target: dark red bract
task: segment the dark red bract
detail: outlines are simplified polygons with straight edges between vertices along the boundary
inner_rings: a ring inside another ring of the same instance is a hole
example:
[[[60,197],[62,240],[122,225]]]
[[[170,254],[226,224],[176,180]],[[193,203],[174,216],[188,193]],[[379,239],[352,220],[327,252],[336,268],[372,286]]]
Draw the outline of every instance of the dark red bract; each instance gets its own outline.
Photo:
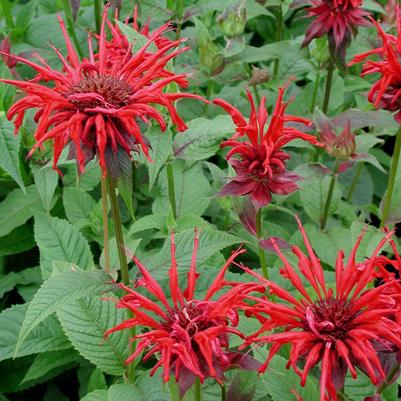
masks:
[[[199,237],[195,236],[191,266],[187,278],[187,287],[183,292],[179,286],[179,279],[175,254],[174,236],[172,234],[171,257],[171,267],[168,273],[171,302],[167,298],[165,292],[136,257],[132,257],[142,276],[137,285],[146,289],[151,294],[149,298],[133,289],[120,284],[120,287],[127,293],[117,302],[117,307],[130,309],[134,317],[107,331],[106,336],[116,331],[132,327],[145,327],[146,331],[135,336],[132,340],[137,340],[137,349],[125,362],[130,363],[145,351],[144,361],[157,356],[151,374],[152,376],[159,367],[163,368],[163,379],[166,383],[173,373],[180,387],[181,394],[185,393],[197,376],[202,383],[206,377],[212,377],[221,382],[227,369],[237,366],[247,370],[259,368],[259,364],[252,358],[237,351],[229,351],[229,334],[245,337],[236,327],[239,321],[238,311],[244,304],[244,297],[247,292],[261,289],[261,285],[254,283],[229,283],[233,288],[218,296],[216,300],[211,300],[226,284],[224,277],[226,271],[235,258],[245,250],[238,250],[232,254],[209,287],[203,299],[194,298],[198,275],[196,268],[196,257]]]
[[[357,251],[364,234],[361,234],[352,250],[347,262],[344,261],[344,253],[340,251],[337,258],[335,268],[335,290],[327,287],[323,269],[311,246],[300,221],[299,226],[308,253],[307,257],[298,247],[293,246],[292,251],[298,260],[298,268],[303,277],[301,277],[276,244],[275,248],[284,265],[281,272],[296,290],[297,294],[291,293],[274,283],[257,276],[261,282],[266,283],[274,297],[261,299],[253,296],[248,296],[255,304],[249,306],[247,313],[256,316],[262,323],[261,329],[249,338],[249,342],[267,343],[272,345],[268,358],[261,370],[265,370],[272,358],[285,343],[291,346],[288,364],[301,378],[303,386],[311,369],[320,363],[321,374],[320,381],[320,400],[337,400],[337,394],[343,387],[347,369],[355,379],[358,368],[365,372],[373,383],[377,385],[387,378],[382,356],[383,346],[387,344],[386,350],[393,352],[401,347],[401,326],[393,320],[394,313],[399,313],[399,307],[384,286],[373,288],[368,286],[374,280],[375,258],[389,237],[385,237],[376,248],[371,258],[362,263],[357,263],[355,259]],[[263,334],[274,329],[274,334]],[[307,279],[308,285],[303,284],[302,279]],[[257,275],[252,271],[246,269],[252,275]]]
[[[291,122],[307,125],[311,125],[311,121],[306,119],[290,115],[284,115],[289,102],[282,101],[285,88],[279,88],[278,96],[274,110],[266,130],[268,116],[266,108],[266,97],[262,99],[257,111],[250,91],[246,91],[251,107],[251,114],[247,122],[238,109],[221,99],[215,99],[214,103],[224,108],[231,116],[236,126],[237,133],[230,139],[222,143],[221,147],[231,147],[226,157],[234,168],[237,175],[229,181],[218,194],[222,196],[229,195],[242,196],[248,194],[257,208],[267,205],[272,200],[272,194],[286,195],[292,193],[298,188],[296,182],[299,178],[296,174],[286,171],[286,161],[290,158],[289,154],[282,150],[283,146],[295,139],[302,139],[318,146],[317,138],[288,125]],[[233,158],[236,154],[240,158]]]
[[[363,66],[361,76],[377,73],[381,76],[374,84],[370,90],[368,96],[368,100],[377,108],[383,109],[395,112],[394,118],[401,125],[401,64],[400,60],[401,56],[401,16],[399,6],[396,9],[398,36],[397,37],[384,32],[379,23],[372,19],[372,23],[376,26],[379,35],[382,42],[382,46],[365,53],[355,56],[350,65],[361,62],[372,55],[378,56],[378,60],[367,60]]]
[[[115,31],[112,43],[106,40],[105,28],[107,17],[107,8],[103,15],[102,27],[98,39],[98,53],[94,53],[91,39],[88,40],[90,57],[80,61],[67,34],[63,20],[59,19],[67,48],[66,59],[57,48],[52,47],[63,65],[62,71],[52,69],[40,56],[36,54],[37,63],[15,56],[15,60],[23,63],[38,71],[36,77],[29,81],[10,80],[4,79],[3,82],[16,86],[26,94],[10,108],[7,115],[9,119],[15,118],[14,122],[16,133],[23,123],[24,113],[29,109],[34,108],[38,109],[34,118],[38,124],[35,134],[36,143],[31,152],[51,138],[54,142],[54,169],[58,170],[57,164],[63,148],[70,145],[70,156],[75,158],[81,173],[88,161],[97,156],[104,175],[118,153],[122,152],[130,156],[130,151],[141,149],[145,156],[149,158],[148,144],[141,132],[139,121],[147,123],[153,118],[164,132],[167,124],[164,117],[154,105],[160,105],[166,108],[172,121],[180,132],[188,128],[175,110],[174,101],[184,97],[202,98],[188,93],[163,93],[163,89],[173,81],[182,87],[187,87],[186,74],[175,74],[166,70],[167,63],[188,48],[178,48],[182,40],[162,41],[163,33],[168,29],[168,25],[164,25],[150,34],[146,44],[133,54],[125,37],[124,48],[117,46]],[[149,50],[154,43],[160,43],[160,47],[153,52]],[[122,35],[118,32],[118,36],[122,41]]]

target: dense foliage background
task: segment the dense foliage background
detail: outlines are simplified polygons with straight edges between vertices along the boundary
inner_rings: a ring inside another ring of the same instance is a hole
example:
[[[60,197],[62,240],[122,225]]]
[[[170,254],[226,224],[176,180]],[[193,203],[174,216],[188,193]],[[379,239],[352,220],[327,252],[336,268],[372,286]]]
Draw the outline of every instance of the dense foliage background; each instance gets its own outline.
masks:
[[[157,377],[149,378],[146,364],[140,365],[136,388],[128,391],[121,378],[128,353],[128,334],[119,332],[104,340],[104,331],[122,320],[125,313],[98,296],[111,289],[99,267],[103,264],[103,233],[99,165],[93,160],[79,177],[75,162],[62,157],[61,176],[51,168],[52,146],[48,143],[27,160],[27,155],[33,144],[33,113],[26,116],[20,134],[14,137],[14,127],[4,116],[17,93],[11,86],[0,85],[0,400],[89,401],[145,400],[150,401],[170,400],[169,390]],[[167,284],[167,270],[170,265],[170,231],[175,230],[178,266],[181,272],[187,272],[191,259],[194,227],[201,229],[198,264],[201,275],[199,289],[205,291],[230,252],[243,242],[247,252],[240,260],[249,267],[259,269],[257,241],[243,224],[246,205],[242,199],[214,196],[233,172],[224,158],[226,151],[218,145],[234,133],[232,119],[215,105],[184,99],[177,108],[189,127],[185,133],[161,132],[156,126],[150,126],[145,134],[151,145],[152,164],[140,155],[123,173],[118,185],[126,245],[150,270],[154,277]],[[189,90],[210,99],[223,98],[249,116],[249,106],[245,96],[245,86],[249,87],[257,98],[266,95],[269,111],[275,101],[278,87],[293,79],[285,98],[294,97],[288,109],[289,114],[312,118],[315,107],[322,107],[329,52],[325,37],[312,42],[308,48],[301,48],[308,22],[301,3],[291,7],[288,0],[245,0],[240,18],[229,17],[241,4],[234,1],[232,10],[224,0],[150,1],[138,2],[139,20],[155,28],[171,18],[191,49],[177,58],[173,70],[191,72]],[[276,197],[263,211],[264,238],[275,236],[303,247],[293,214],[297,212],[330,278],[339,248],[348,253],[365,224],[369,225],[358,254],[359,261],[369,256],[384,234],[379,229],[381,201],[385,191],[397,125],[389,112],[375,111],[365,96],[373,80],[360,77],[360,66],[335,70],[328,113],[341,132],[347,118],[356,134],[356,153],[366,155],[352,162],[336,181],[326,229],[320,229],[335,160],[306,142],[295,141],[287,149],[292,157],[287,166],[304,178],[299,184],[300,190],[286,197]],[[65,45],[57,20],[59,13],[75,26],[76,40],[85,55],[87,30],[96,30],[92,0],[75,1],[47,0],[2,0],[3,16],[0,21],[1,46],[4,51],[9,41],[12,53],[29,57],[36,51],[54,67],[60,67],[58,59],[48,45],[52,43],[65,54]],[[230,372],[231,400],[294,401],[293,388],[308,401],[318,400],[317,379],[312,377],[302,390],[295,372],[285,370],[285,352],[275,358],[266,374]],[[373,27],[362,27],[348,49],[346,60],[377,45],[377,36]],[[375,392],[369,381],[361,374],[357,380],[346,379],[348,399],[359,401]],[[363,6],[391,28],[395,22],[386,1],[365,0]],[[0,70],[1,77],[33,78],[33,71],[25,65],[9,65],[4,55]],[[173,217],[168,196],[166,163],[173,165],[178,217]],[[401,175],[398,174],[390,214],[390,223],[401,221]],[[265,251],[271,280],[287,285],[277,270],[281,263],[273,252]],[[119,265],[113,226],[110,222],[112,276],[117,278]],[[220,387],[210,379],[204,387],[204,401],[220,400]],[[120,20],[132,17],[135,1],[110,2],[121,7]],[[29,321],[23,323],[28,304],[43,283],[49,291],[39,293]],[[398,400],[398,383],[386,388],[383,399],[389,401]],[[240,326],[245,333],[253,333],[259,326],[251,319],[244,319]],[[124,33],[135,43],[140,36],[127,26]],[[241,282],[243,275],[234,267],[227,275]],[[267,352],[262,348],[256,350],[256,357],[263,361]],[[11,12],[12,20],[4,14],[6,5]],[[16,350],[17,340],[26,337]],[[190,390],[185,400],[193,398]],[[79,267],[82,273],[72,274]],[[131,269],[132,280],[137,274]]]

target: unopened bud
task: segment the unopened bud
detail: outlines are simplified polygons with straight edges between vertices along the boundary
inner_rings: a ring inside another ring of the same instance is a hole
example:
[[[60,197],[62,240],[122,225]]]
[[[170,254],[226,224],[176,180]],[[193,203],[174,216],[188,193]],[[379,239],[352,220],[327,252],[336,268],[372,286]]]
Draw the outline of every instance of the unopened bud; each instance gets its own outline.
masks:
[[[248,80],[248,85],[254,85],[263,83],[268,81],[270,77],[270,74],[268,70],[262,69],[255,66],[252,66],[252,75],[249,81]]]
[[[224,12],[218,19],[220,26],[226,37],[231,38],[241,35],[245,28],[247,19],[246,12],[245,1],[243,1],[235,6],[231,5],[227,6]]]

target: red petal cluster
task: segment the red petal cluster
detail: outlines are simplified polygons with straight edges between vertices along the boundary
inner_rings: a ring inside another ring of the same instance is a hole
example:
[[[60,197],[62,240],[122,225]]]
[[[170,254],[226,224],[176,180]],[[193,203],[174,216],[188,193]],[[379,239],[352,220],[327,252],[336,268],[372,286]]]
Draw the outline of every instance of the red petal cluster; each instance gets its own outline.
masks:
[[[332,38],[336,49],[348,45],[352,33],[355,33],[357,26],[366,26],[370,24],[365,18],[370,14],[359,7],[362,5],[362,0],[311,0],[312,6],[307,9],[308,15],[314,18],[306,33],[303,46],[306,46],[315,38],[321,37],[327,34]]]
[[[67,47],[67,58],[63,56],[58,49],[52,47],[63,65],[62,71],[54,70],[40,56],[36,54],[37,63],[15,56],[14,59],[31,67],[37,71],[36,77],[30,81],[6,80],[1,81],[16,86],[27,95],[16,102],[10,109],[7,115],[9,119],[15,118],[14,122],[16,131],[22,126],[25,111],[32,108],[38,109],[34,118],[38,124],[35,134],[36,143],[31,153],[49,139],[54,140],[54,169],[58,170],[57,165],[61,153],[65,146],[70,145],[70,156],[76,158],[81,173],[86,163],[96,155],[104,174],[118,152],[122,151],[130,155],[131,151],[140,148],[145,156],[149,158],[148,144],[141,132],[139,121],[147,123],[153,118],[164,132],[167,123],[155,104],[165,107],[178,130],[183,131],[187,128],[175,109],[174,102],[178,99],[185,97],[201,98],[195,95],[182,93],[163,93],[163,89],[173,81],[183,88],[187,86],[186,74],[175,74],[166,70],[167,63],[188,48],[178,48],[181,41],[163,40],[163,35],[170,26],[165,25],[150,34],[147,43],[134,54],[127,40],[108,23],[113,35],[111,42],[107,42],[105,29],[107,17],[107,9],[105,9],[100,34],[98,38],[98,54],[94,53],[91,39],[88,40],[89,58],[80,61],[67,33],[61,17],[60,23]],[[155,42],[159,47],[154,53],[149,50]],[[123,46],[118,46],[118,40],[124,41]]]
[[[388,293],[386,284],[373,289],[370,285],[374,279],[375,260],[379,251],[388,240],[388,236],[383,239],[376,248],[371,258],[362,263],[356,263],[356,254],[363,237],[363,232],[359,237],[346,263],[342,250],[338,255],[335,267],[335,291],[327,287],[322,266],[316,256],[300,222],[298,222],[308,254],[306,256],[298,247],[293,246],[292,251],[298,260],[299,275],[276,244],[275,248],[284,265],[281,273],[292,285],[298,294],[291,293],[274,283],[256,276],[269,287],[274,298],[247,296],[256,304],[249,306],[247,313],[258,318],[262,324],[261,328],[248,342],[268,343],[272,345],[269,355],[261,370],[265,370],[272,358],[284,344],[289,344],[291,348],[288,363],[301,378],[301,385],[305,384],[309,371],[320,363],[320,400],[337,400],[337,393],[343,387],[347,369],[355,379],[358,368],[367,374],[374,385],[386,380],[386,370],[383,361],[383,350],[393,354],[394,350],[401,349],[401,326],[394,319],[394,315],[400,311],[400,307]],[[264,332],[276,329],[276,333],[264,336]],[[251,275],[257,275],[253,271],[246,269]],[[307,282],[307,287],[303,283],[304,278]],[[314,296],[308,288],[313,289]]]
[[[401,17],[399,7],[396,8],[398,37],[385,33],[379,23],[372,19],[372,23],[376,26],[377,30],[382,42],[382,46],[362,54],[355,56],[350,65],[361,62],[372,55],[378,55],[379,61],[368,60],[364,63],[361,76],[364,76],[375,73],[379,73],[380,77],[371,88],[368,95],[368,99],[375,107],[395,112],[394,119],[401,124],[401,26]]]
[[[278,98],[269,123],[266,130],[268,116],[266,108],[266,98],[263,97],[257,111],[251,94],[248,90],[247,94],[251,108],[251,112],[248,122],[238,109],[221,99],[217,99],[213,102],[225,109],[231,116],[237,128],[233,137],[222,143],[221,147],[231,147],[226,157],[234,168],[237,175],[220,191],[219,195],[234,195],[238,196],[249,195],[257,209],[266,205],[272,200],[272,194],[288,195],[297,189],[297,175],[286,171],[286,161],[290,158],[289,154],[281,149],[284,145],[295,139],[302,139],[316,145],[320,145],[315,137],[286,124],[290,122],[298,123],[309,126],[312,121],[291,115],[284,115],[289,102],[282,101],[285,88],[279,88]],[[238,155],[239,159],[232,157]],[[246,140],[241,139],[246,136]]]
[[[145,288],[151,296],[149,298],[134,289],[121,285],[119,286],[127,293],[118,302],[117,307],[129,309],[135,316],[106,332],[106,336],[116,331],[137,326],[145,327],[147,331],[136,335],[133,340],[137,340],[137,349],[125,362],[130,363],[145,351],[144,361],[156,356],[158,359],[151,372],[152,376],[159,367],[163,368],[163,380],[167,382],[172,372],[179,384],[182,395],[193,383],[197,376],[202,383],[206,377],[212,377],[219,381],[223,380],[224,371],[235,366],[245,369],[256,369],[260,366],[256,361],[244,354],[229,351],[229,335],[234,334],[242,338],[243,334],[236,328],[239,319],[237,311],[245,304],[244,297],[247,292],[262,289],[258,283],[228,283],[234,286],[215,300],[211,300],[226,284],[224,277],[226,271],[235,258],[245,250],[238,250],[231,255],[210,286],[203,299],[194,298],[198,274],[196,270],[196,257],[199,237],[195,235],[194,246],[191,264],[187,278],[187,287],[183,292],[180,288],[175,251],[174,234],[171,239],[171,266],[168,273],[171,303],[167,298],[163,290],[137,258],[132,257],[142,276],[136,285]],[[153,302],[153,297],[159,302]]]

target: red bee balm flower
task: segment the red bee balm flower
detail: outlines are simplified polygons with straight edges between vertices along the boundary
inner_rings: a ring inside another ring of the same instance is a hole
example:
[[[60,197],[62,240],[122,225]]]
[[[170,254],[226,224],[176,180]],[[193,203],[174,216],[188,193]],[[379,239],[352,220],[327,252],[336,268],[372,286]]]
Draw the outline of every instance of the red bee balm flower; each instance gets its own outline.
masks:
[[[401,125],[401,29],[401,19],[399,7],[396,8],[398,37],[385,33],[379,24],[372,19],[372,21],[376,27],[383,44],[383,46],[362,54],[355,56],[350,65],[361,62],[371,55],[377,55],[379,59],[378,61],[367,60],[363,66],[361,77],[374,73],[380,73],[380,78],[372,87],[368,95],[368,99],[375,107],[395,112],[394,118]]]
[[[366,26],[370,24],[365,18],[370,14],[360,8],[362,0],[311,0],[312,7],[306,9],[309,16],[314,18],[306,33],[302,46],[306,46],[315,38],[321,37],[328,33],[330,42],[334,43],[337,50],[348,45],[352,33],[355,33],[357,26]]]
[[[195,291],[198,274],[196,270],[196,256],[198,245],[198,238],[196,234],[191,264],[187,280],[187,288],[183,292],[179,287],[177,265],[175,257],[174,235],[171,239],[171,267],[168,274],[171,302],[169,302],[163,290],[136,257],[132,257],[142,276],[136,285],[145,287],[152,297],[157,298],[158,303],[146,297],[135,290],[119,284],[126,293],[117,303],[117,307],[130,309],[134,317],[107,331],[106,336],[113,332],[132,327],[146,327],[146,332],[136,335],[132,340],[138,340],[136,351],[125,362],[130,363],[144,351],[148,350],[143,359],[147,360],[154,356],[158,358],[152,370],[152,376],[159,367],[163,367],[163,381],[168,382],[172,372],[179,385],[182,396],[198,377],[202,383],[206,377],[212,377],[220,382],[224,379],[223,372],[232,367],[238,366],[244,369],[255,370],[260,366],[253,358],[242,353],[229,351],[229,334],[235,334],[243,338],[243,334],[236,327],[239,320],[237,310],[245,304],[243,300],[246,292],[260,288],[260,284],[250,283],[228,283],[234,287],[215,300],[211,298],[226,285],[224,274],[235,258],[245,250],[238,250],[233,253],[210,286],[203,299],[195,299]]]
[[[256,110],[251,93],[247,90],[247,94],[251,108],[251,114],[248,121],[241,115],[240,111],[222,99],[217,99],[213,102],[225,109],[231,116],[236,126],[237,133],[230,139],[222,143],[221,147],[232,147],[226,158],[235,169],[237,176],[224,186],[219,195],[233,195],[240,196],[249,194],[257,209],[266,205],[272,200],[272,193],[283,195],[290,194],[298,188],[296,182],[299,177],[295,174],[287,172],[285,164],[290,157],[288,153],[284,152],[281,148],[289,142],[295,139],[301,139],[320,145],[315,137],[300,131],[293,127],[285,125],[290,122],[299,123],[310,126],[312,121],[298,117],[284,114],[289,102],[283,102],[283,96],[285,88],[279,88],[278,98],[269,125],[266,130],[266,124],[268,116],[266,108],[266,97],[262,98],[258,111]],[[242,136],[247,136],[247,140],[239,140]],[[239,155],[239,159],[233,158],[234,155]]]
[[[16,117],[14,122],[16,131],[21,127],[25,111],[31,108],[38,108],[35,119],[38,124],[35,136],[37,141],[30,154],[47,140],[54,139],[54,169],[58,170],[57,165],[61,152],[66,145],[70,144],[70,155],[76,158],[81,173],[86,163],[97,155],[104,174],[118,152],[122,151],[128,154],[139,146],[149,159],[147,142],[141,133],[138,119],[147,122],[153,118],[160,126],[161,130],[165,130],[166,124],[163,115],[151,104],[159,104],[166,108],[178,130],[183,131],[187,128],[174,107],[174,101],[184,97],[200,97],[186,93],[163,93],[163,88],[173,81],[183,87],[187,86],[186,75],[167,72],[165,68],[168,62],[188,48],[176,49],[182,40],[171,41],[153,53],[149,53],[149,47],[155,42],[159,40],[169,25],[164,25],[151,34],[147,43],[133,55],[129,45],[126,52],[118,58],[106,40],[105,25],[107,17],[107,9],[105,9],[98,44],[99,52],[95,55],[89,38],[89,58],[80,61],[71,43],[61,17],[59,20],[67,48],[67,58],[63,57],[59,50],[53,47],[63,66],[62,71],[54,70],[37,54],[38,64],[14,55],[15,59],[35,69],[38,73],[34,79],[26,82],[6,79],[0,80],[15,86],[23,91],[26,95],[11,107],[7,115],[9,119]],[[45,86],[42,81],[51,84]]]
[[[392,344],[399,350],[401,346],[401,326],[392,320],[392,316],[399,311],[393,298],[386,294],[386,284],[376,288],[368,287],[374,279],[374,260],[380,250],[387,241],[388,236],[381,241],[373,253],[372,257],[361,263],[356,263],[355,256],[363,237],[361,233],[345,265],[344,260],[344,253],[339,251],[335,267],[335,291],[328,287],[325,281],[323,268],[316,256],[300,222],[298,222],[308,253],[308,257],[294,245],[292,251],[298,260],[298,267],[303,278],[301,278],[276,244],[275,248],[284,265],[281,273],[292,285],[299,295],[291,293],[274,283],[257,276],[259,280],[265,283],[275,295],[275,299],[259,298],[248,295],[256,304],[248,307],[247,313],[254,315],[262,322],[262,328],[247,341],[272,344],[269,355],[261,370],[265,370],[272,358],[285,343],[291,345],[289,364],[301,378],[303,386],[311,369],[321,363],[320,400],[337,400],[337,392],[343,388],[347,369],[355,379],[358,367],[367,374],[373,383],[377,384],[386,379],[385,369],[380,362],[380,351],[376,344]],[[268,335],[259,335],[270,330],[278,331]],[[308,283],[306,287],[302,282],[304,277]],[[245,269],[252,275],[257,275],[249,269]],[[302,361],[303,371],[297,364]],[[314,289],[314,296],[307,288]]]

